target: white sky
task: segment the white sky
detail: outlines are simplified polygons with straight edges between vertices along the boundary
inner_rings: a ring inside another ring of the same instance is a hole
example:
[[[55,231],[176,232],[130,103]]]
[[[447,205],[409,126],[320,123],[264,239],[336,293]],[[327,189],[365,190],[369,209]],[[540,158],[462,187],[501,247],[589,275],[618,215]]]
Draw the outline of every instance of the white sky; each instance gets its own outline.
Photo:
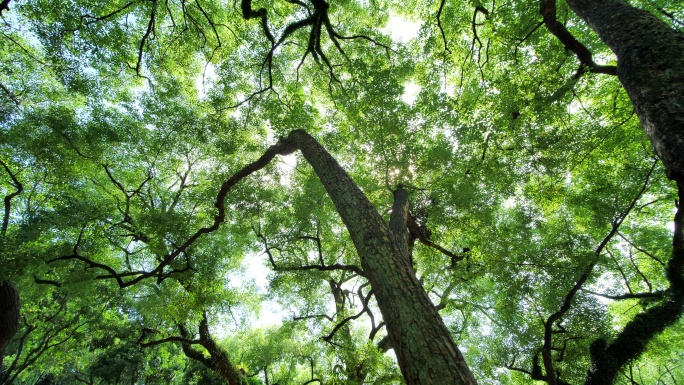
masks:
[[[417,37],[420,29],[420,24],[414,21],[411,21],[399,15],[391,15],[386,26],[381,31],[388,34],[396,41],[404,43],[412,39]]]

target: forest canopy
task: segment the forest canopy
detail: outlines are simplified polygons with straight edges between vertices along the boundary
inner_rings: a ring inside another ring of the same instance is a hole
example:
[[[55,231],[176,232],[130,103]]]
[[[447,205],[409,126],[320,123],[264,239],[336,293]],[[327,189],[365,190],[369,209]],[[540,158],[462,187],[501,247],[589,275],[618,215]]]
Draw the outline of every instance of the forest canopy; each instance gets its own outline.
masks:
[[[684,207],[684,3],[672,0],[496,0],[486,1],[164,0],[5,0],[0,3],[0,194],[4,203],[0,236],[0,384],[476,384],[676,384],[684,382]]]

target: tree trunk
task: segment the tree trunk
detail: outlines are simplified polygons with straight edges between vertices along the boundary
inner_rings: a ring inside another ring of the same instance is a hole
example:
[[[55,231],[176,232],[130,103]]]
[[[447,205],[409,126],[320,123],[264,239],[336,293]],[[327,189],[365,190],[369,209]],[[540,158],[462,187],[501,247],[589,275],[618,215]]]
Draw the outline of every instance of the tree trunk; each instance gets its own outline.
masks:
[[[187,342],[181,342],[182,350],[187,357],[199,362],[209,369],[215,372],[222,378],[227,381],[229,385],[247,385],[248,383],[244,373],[232,363],[227,352],[216,343],[208,328],[208,319],[205,311],[199,326],[199,344],[205,348],[209,353],[211,357],[206,357],[204,353],[193,348],[190,344],[198,342],[190,341],[191,336],[184,324],[178,324],[181,335]]]
[[[0,376],[4,371],[2,364],[5,349],[18,329],[20,313],[20,305],[18,292],[14,286],[9,282],[4,281],[0,283]]]
[[[304,131],[296,129],[284,141],[300,150],[323,184],[347,228],[361,260],[362,267],[367,275],[386,324],[389,337],[407,385],[422,384],[444,385],[477,384],[445,325],[410,266],[405,237],[393,234],[383,219],[350,177],[323,147]]]
[[[648,136],[658,155],[665,165],[670,179],[684,180],[684,34],[671,28],[665,23],[648,12],[633,7],[623,0],[566,0],[571,9],[586,21],[591,28],[596,31],[603,42],[607,44],[616,55],[618,60],[618,76],[634,105],[637,113]]]
[[[210,354],[214,365],[214,369],[220,376],[228,381],[229,385],[247,385],[247,380],[242,372],[232,364],[227,353],[220,347],[216,343],[209,331],[208,326],[208,322],[206,313],[204,313],[203,318],[200,324],[199,329],[200,340],[203,347],[205,347]]]

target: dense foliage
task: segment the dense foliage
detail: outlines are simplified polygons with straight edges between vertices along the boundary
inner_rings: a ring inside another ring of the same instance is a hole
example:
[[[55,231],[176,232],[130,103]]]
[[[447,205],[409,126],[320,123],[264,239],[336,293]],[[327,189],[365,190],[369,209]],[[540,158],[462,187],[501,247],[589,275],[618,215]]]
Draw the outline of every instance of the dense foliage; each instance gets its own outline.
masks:
[[[661,303],[670,284],[666,267],[670,257],[677,186],[669,179],[613,69],[616,57],[564,2],[557,3],[556,18],[593,54],[594,68],[545,26],[536,1],[303,1],[115,0],[18,0],[2,2],[0,49],[0,191],[5,203],[0,249],[0,281],[15,286],[21,299],[19,330],[6,348],[0,383],[175,384],[216,384],[235,376],[241,384],[398,384],[404,381],[387,341],[383,320],[346,229],[314,171],[298,153],[277,158],[224,192],[225,182],[293,130],[302,128],[316,138],[342,165],[383,216],[389,219],[395,187],[401,183],[409,193],[415,270],[480,384],[524,384],[549,380],[543,360],[547,352],[560,383],[582,384],[591,365],[590,350],[619,336],[627,324]],[[684,382],[684,325],[680,319],[650,340],[644,352],[621,368],[617,384],[674,384]],[[684,30],[684,4],[669,0],[632,0],[631,4],[649,11],[677,30]]]

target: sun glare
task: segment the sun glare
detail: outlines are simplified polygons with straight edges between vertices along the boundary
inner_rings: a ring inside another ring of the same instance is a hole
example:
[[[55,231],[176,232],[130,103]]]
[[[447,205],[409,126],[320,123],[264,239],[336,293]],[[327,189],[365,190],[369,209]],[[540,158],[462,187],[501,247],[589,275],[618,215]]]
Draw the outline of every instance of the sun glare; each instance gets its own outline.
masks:
[[[389,34],[393,40],[404,43],[409,41],[417,37],[420,29],[420,24],[414,21],[409,20],[399,15],[391,15],[385,27],[381,30],[385,33]]]

